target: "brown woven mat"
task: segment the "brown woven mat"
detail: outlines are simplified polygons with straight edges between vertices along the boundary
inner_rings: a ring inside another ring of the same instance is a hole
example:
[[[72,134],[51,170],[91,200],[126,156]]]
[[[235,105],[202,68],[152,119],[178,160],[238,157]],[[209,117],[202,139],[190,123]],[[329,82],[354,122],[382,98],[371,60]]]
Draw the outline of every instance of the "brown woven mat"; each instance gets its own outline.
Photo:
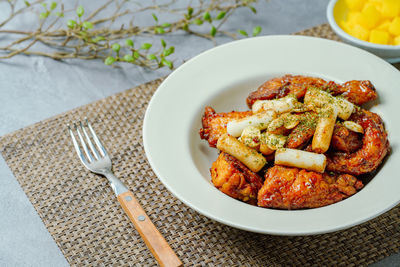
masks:
[[[400,250],[400,219],[399,206],[373,220],[356,227],[338,233],[300,237],[282,237],[250,233],[223,225],[198,214],[171,195],[159,181],[146,160],[142,144],[142,122],[147,104],[160,82],[158,80],[118,94],[49,119],[5,136],[0,141],[0,147],[3,156],[52,236],[71,265],[94,265],[119,266],[130,265],[151,266],[157,264],[130,222],[120,207],[105,179],[88,172],[78,160],[65,129],[66,123],[88,116],[111,154],[115,172],[135,193],[148,214],[186,266],[196,265],[225,266],[286,266],[290,265],[309,266],[318,265],[359,266],[368,265]],[[319,36],[334,39],[336,38],[326,24],[300,33],[306,35]]]

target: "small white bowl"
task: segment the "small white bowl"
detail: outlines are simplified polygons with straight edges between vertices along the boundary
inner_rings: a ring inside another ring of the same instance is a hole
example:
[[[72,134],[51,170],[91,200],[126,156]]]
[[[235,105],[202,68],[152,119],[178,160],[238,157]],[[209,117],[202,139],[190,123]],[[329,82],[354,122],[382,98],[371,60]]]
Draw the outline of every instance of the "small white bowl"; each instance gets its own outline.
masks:
[[[338,36],[345,42],[368,51],[378,56],[391,63],[400,62],[400,46],[375,44],[358,39],[350,35],[343,30],[338,24],[335,19],[334,15],[334,11],[336,6],[339,1],[345,1],[343,0],[331,0],[328,5],[327,10],[327,18],[329,23],[331,27]]]

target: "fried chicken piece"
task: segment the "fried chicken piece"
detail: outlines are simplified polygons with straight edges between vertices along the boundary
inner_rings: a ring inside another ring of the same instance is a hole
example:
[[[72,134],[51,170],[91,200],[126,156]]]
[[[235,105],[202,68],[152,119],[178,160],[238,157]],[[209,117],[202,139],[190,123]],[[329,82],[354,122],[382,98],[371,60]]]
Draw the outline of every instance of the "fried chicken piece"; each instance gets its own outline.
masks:
[[[318,117],[316,113],[312,112],[307,112],[303,114],[302,114],[300,123],[295,127],[289,135],[287,140],[286,147],[289,148],[295,149],[300,148],[306,145],[313,136],[316,128],[317,122]]]
[[[366,110],[360,109],[360,110],[352,114],[349,120],[358,123],[364,130],[361,148],[351,153],[343,153],[339,152],[327,153],[327,170],[342,173],[347,173],[353,175],[361,175],[376,170],[390,150],[390,147],[385,128],[381,117],[377,114]]]
[[[227,132],[226,127],[228,122],[232,120],[239,119],[252,115],[252,111],[246,111],[242,112],[234,111],[226,113],[216,113],[214,109],[208,106],[207,106],[203,115],[202,120],[202,127],[199,132],[201,139],[206,139],[211,147],[216,147],[217,142],[219,137],[223,134]]]
[[[353,176],[347,174],[341,175],[329,175],[326,173],[323,174],[296,168],[285,167],[276,165],[268,170],[265,176],[265,180],[264,184],[258,193],[258,206],[271,208],[286,209],[316,208],[332,204],[342,200],[354,194],[363,187],[362,182]]]
[[[336,123],[333,133],[330,146],[332,150],[339,151],[349,153],[355,152],[357,150],[361,148],[363,144],[362,141],[361,135],[355,132],[351,131],[344,126],[340,124]]]
[[[334,128],[331,141],[330,147],[331,151],[334,151],[350,153],[354,152],[362,147],[362,138],[360,134],[351,131],[342,125],[337,123]],[[289,135],[286,145],[287,148],[297,149],[301,149],[309,143],[312,138],[314,134],[316,125],[316,121],[312,121],[304,121],[300,123],[295,127]],[[312,152],[312,149],[309,151]]]
[[[320,88],[325,86],[329,84],[325,80],[318,78],[309,77],[298,75],[295,76],[291,75],[284,75],[286,76],[274,78],[267,81],[263,84],[255,91],[251,93],[246,100],[249,107],[253,105],[256,100],[266,100],[284,97],[290,93],[294,94],[298,98],[304,97],[305,94],[308,87],[316,87]]]
[[[312,87],[316,87],[320,89],[329,91],[333,95],[340,95],[354,104],[359,105],[366,103],[377,98],[376,90],[370,81],[359,81],[357,80],[349,81],[341,85],[332,81],[328,81],[318,78],[299,75],[284,75],[286,76],[271,79],[262,84],[257,90],[249,94],[248,98],[246,100],[249,107],[253,105],[256,100],[266,100],[284,97],[289,94],[294,94],[299,99],[303,98],[308,88]]]
[[[377,95],[376,90],[372,83],[368,80],[364,81],[352,80],[354,81],[349,81],[343,84],[342,86],[338,86],[336,91],[334,93],[335,95],[339,94],[349,101],[357,105],[361,105],[377,98]]]
[[[256,205],[257,201],[257,193],[262,185],[262,179],[260,176],[249,169],[242,163],[235,158],[226,153],[221,152],[216,161],[212,165],[210,170],[213,184],[217,188],[222,192],[236,199]]]

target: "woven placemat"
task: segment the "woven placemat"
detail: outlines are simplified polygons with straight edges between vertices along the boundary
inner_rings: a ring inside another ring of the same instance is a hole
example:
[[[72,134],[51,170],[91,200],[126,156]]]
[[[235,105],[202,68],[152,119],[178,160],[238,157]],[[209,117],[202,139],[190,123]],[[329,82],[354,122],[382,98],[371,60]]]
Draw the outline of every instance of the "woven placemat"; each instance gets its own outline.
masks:
[[[400,211],[398,207],[371,221],[341,232],[316,236],[294,237],[283,237],[257,234],[243,231],[218,223],[199,214],[183,204],[166,190],[152,171],[146,159],[142,143],[142,124],[147,104],[161,81],[157,80],[57,116],[2,137],[0,141],[1,153],[28,197],[69,263],[73,266],[91,265],[120,266],[153,266],[157,263],[120,207],[105,179],[88,172],[78,160],[64,126],[69,122],[88,116],[112,156],[115,174],[119,177],[133,190],[150,217],[186,266],[196,265],[225,266],[289,266],[293,265],[308,266],[318,265],[353,266],[365,266],[400,250]],[[299,33],[301,34],[336,39],[327,24]]]

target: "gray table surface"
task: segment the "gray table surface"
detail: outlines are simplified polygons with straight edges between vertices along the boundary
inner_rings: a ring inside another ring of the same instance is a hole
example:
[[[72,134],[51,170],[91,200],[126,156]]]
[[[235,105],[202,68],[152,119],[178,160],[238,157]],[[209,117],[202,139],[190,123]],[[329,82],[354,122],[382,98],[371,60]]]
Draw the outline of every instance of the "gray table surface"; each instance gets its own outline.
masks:
[[[70,60],[61,62],[46,58],[36,57],[18,56],[8,60],[0,61],[0,98],[2,103],[0,107],[0,136],[9,133],[47,118],[163,76],[170,72],[165,69],[150,71],[133,66],[124,65],[120,68],[107,67],[98,61],[92,61]],[[0,158],[0,266],[68,266],[67,262],[3,159]],[[258,12],[254,17],[247,9],[240,12],[228,22],[227,27],[234,30],[240,28],[249,29],[253,26],[260,24],[263,28],[262,35],[277,34],[288,34],[327,22],[325,11],[329,0],[275,0],[261,1],[256,5]],[[166,39],[169,44],[177,46],[174,58],[177,65],[190,58],[214,46],[211,42],[183,34],[179,34]],[[393,255],[372,266],[400,266],[400,255]],[[14,21],[10,26],[25,28],[31,26],[35,18]],[[0,20],[7,15],[8,10],[2,7],[0,0]],[[91,8],[99,5],[98,1],[84,2],[84,6]],[[151,23],[152,18],[148,15],[142,17],[140,23]],[[217,37],[218,44],[230,41],[226,38]]]

